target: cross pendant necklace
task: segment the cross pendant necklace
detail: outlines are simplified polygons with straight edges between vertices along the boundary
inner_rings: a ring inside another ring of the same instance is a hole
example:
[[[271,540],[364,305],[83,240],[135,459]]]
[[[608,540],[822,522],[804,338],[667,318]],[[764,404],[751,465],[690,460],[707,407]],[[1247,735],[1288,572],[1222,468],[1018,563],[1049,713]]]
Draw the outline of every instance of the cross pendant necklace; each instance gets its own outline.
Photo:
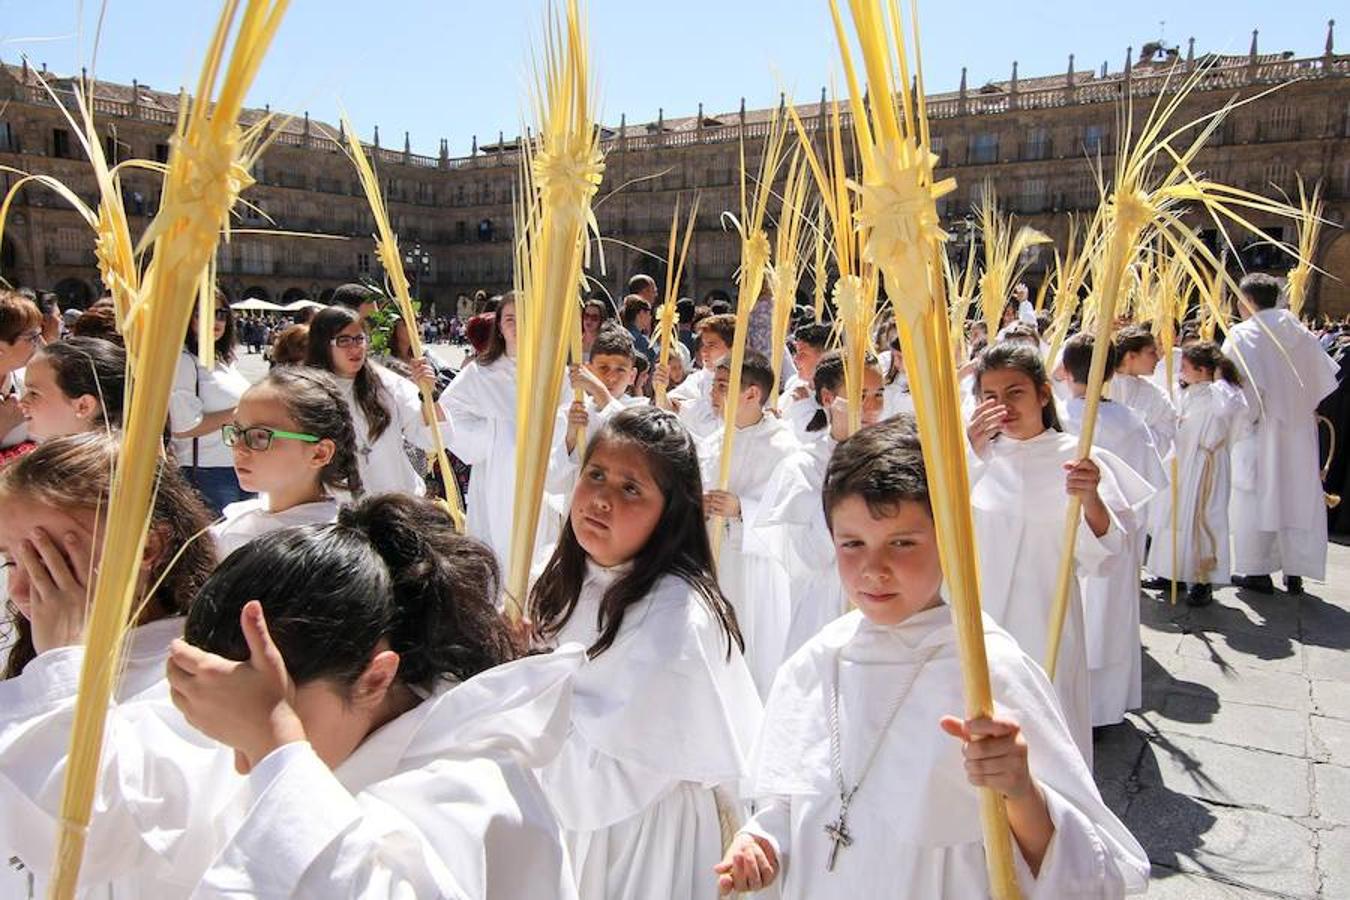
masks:
[[[918,661],[909,677],[897,693],[883,725],[874,742],[856,781],[850,789],[846,785],[843,774],[839,717],[839,655],[835,656],[831,703],[828,709],[828,720],[832,766],[840,799],[840,810],[837,818],[823,827],[831,846],[827,859],[827,873],[834,870],[840,849],[853,845],[853,834],[848,830],[847,817],[851,802],[870,770],[888,731],[923,666],[933,657],[941,646],[941,644],[928,650]]]
[[[832,842],[832,846],[827,861],[827,871],[832,872],[836,863],[839,850],[852,844],[852,836],[848,830],[846,818],[848,801],[851,797],[843,799],[839,815],[836,820],[825,825],[824,830]]]

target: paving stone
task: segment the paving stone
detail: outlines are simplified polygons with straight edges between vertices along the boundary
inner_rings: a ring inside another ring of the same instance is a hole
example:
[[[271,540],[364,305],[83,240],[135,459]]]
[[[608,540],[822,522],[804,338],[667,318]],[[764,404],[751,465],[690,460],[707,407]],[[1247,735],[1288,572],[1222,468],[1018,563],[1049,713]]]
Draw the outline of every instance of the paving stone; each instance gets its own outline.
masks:
[[[1338,763],[1350,763],[1350,721],[1317,716],[1311,716],[1310,721],[1313,742],[1311,749],[1316,758],[1327,760]]]
[[[1304,759],[1212,742],[1208,740],[1172,734],[1166,738],[1150,740],[1150,752],[1160,774],[1161,784],[1167,789],[1213,802],[1266,811],[1286,816],[1301,817],[1312,813],[1309,785],[1310,762]]]
[[[1215,693],[1224,701],[1230,700],[1250,704],[1312,711],[1308,680],[1301,674],[1279,671],[1271,671],[1245,664],[1221,666],[1208,660],[1180,657],[1168,667],[1168,673],[1174,681],[1173,689],[1186,692],[1194,685]]]
[[[1340,828],[1319,832],[1319,872],[1322,877],[1322,896],[1328,900],[1341,900],[1350,896],[1350,828]]]
[[[1256,811],[1208,804],[1164,788],[1150,788],[1140,792],[1131,803],[1125,822],[1147,850],[1152,863],[1192,874],[1207,874],[1239,887],[1312,900],[1318,896],[1319,879],[1314,848],[1317,834],[1304,826],[1284,817]]]
[[[1320,715],[1333,718],[1350,719],[1350,682],[1344,681],[1313,680],[1312,685],[1313,704],[1316,712]]]
[[[1350,825],[1350,768],[1333,764],[1314,764],[1313,769],[1316,813],[1319,820],[1323,822],[1337,825]]]
[[[1221,666],[1245,665],[1300,674],[1304,672],[1303,646],[1285,637],[1240,633],[1227,634],[1215,631],[1186,634],[1183,638],[1176,652],[1183,657],[1211,661]]]
[[[1207,877],[1154,866],[1146,896],[1150,900],[1268,900],[1272,895],[1266,892],[1225,884]]]
[[[1209,699],[1182,693],[1172,693],[1167,696],[1161,710],[1148,716],[1161,730],[1196,736],[1239,747],[1251,747],[1303,758],[1308,752],[1307,714],[1291,710],[1246,704],[1224,699],[1215,704]]]
[[[1099,785],[1105,782],[1124,782],[1131,778],[1146,744],[1145,737],[1133,722],[1129,721],[1121,724],[1094,729],[1094,744],[1093,763],[1094,777]]]
[[[1299,633],[1302,598],[1292,597],[1281,592],[1274,595],[1263,595],[1244,590],[1239,591],[1231,590],[1220,590],[1216,597],[1216,602],[1205,608],[1190,608],[1191,614],[1187,621],[1191,626],[1231,633],[1251,633],[1264,636],[1277,636],[1285,638],[1297,638]]]
[[[1312,645],[1303,647],[1307,673],[1312,679],[1350,682],[1350,653],[1343,649],[1335,649]]]

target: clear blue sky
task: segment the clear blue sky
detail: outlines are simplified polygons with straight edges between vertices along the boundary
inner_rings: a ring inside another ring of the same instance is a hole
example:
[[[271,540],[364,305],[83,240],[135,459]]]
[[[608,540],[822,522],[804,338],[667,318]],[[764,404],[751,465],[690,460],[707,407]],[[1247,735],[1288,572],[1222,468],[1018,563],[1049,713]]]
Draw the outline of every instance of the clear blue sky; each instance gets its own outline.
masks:
[[[440,138],[449,138],[452,155],[467,155],[474,133],[483,141],[518,132],[529,46],[537,32],[546,0],[294,0],[249,102],[335,121],[340,102],[366,137],[377,123],[385,146],[400,145],[407,129],[417,152],[435,153]],[[588,0],[590,30],[604,122],[617,124],[621,112],[633,123],[654,119],[660,106],[671,116],[692,114],[701,100],[708,114],[735,110],[743,94],[752,107],[772,105],[783,87],[800,99],[815,98],[839,68],[825,0]],[[1252,28],[1259,28],[1262,51],[1292,49],[1301,57],[1321,54],[1327,21],[1340,1],[1168,0],[1117,2],[1055,0],[938,2],[920,3],[929,89],[955,89],[964,65],[972,86],[1007,76],[1015,59],[1023,78],[1063,70],[1072,51],[1079,69],[1122,66],[1126,45],[1138,46],[1162,33],[1181,47],[1193,35],[1200,51],[1246,52]],[[129,83],[132,77],[161,90],[192,83],[218,6],[211,0],[109,0],[96,69],[101,78]],[[89,62],[98,1],[84,0],[84,41],[76,40],[80,22],[77,0],[0,0],[0,58],[16,63],[21,53],[64,74]],[[1345,20],[1340,47],[1350,47],[1350,15]]]

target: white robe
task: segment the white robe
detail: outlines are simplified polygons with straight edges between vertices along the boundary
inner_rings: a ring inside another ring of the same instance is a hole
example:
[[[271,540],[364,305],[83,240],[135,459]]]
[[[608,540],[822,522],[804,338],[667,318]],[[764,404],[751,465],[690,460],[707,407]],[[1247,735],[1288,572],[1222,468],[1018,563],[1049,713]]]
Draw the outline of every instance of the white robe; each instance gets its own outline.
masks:
[[[811,440],[776,467],[762,498],[755,519],[748,522],[748,526],[760,533],[760,541],[774,553],[788,573],[791,614],[784,657],[789,656],[825,626],[846,611],[846,603],[838,573],[835,550],[822,505],[823,484],[830,457],[837,444],[826,430],[809,434]]]
[[[1116,373],[1107,383],[1107,396],[1112,400],[1120,403],[1134,411],[1142,420],[1153,436],[1153,442],[1161,456],[1165,456],[1170,452],[1176,429],[1176,410],[1164,389],[1152,380],[1144,377]]]
[[[210,530],[216,544],[218,556],[222,560],[236,549],[265,534],[288,527],[313,524],[327,524],[337,520],[338,502],[330,497],[297,505],[279,512],[271,512],[265,495],[253,499],[230,504],[225,507],[222,520],[214,524]]]
[[[453,423],[448,449],[472,468],[466,501],[468,534],[486,543],[494,552],[503,570],[509,563],[515,484],[516,452],[517,373],[515,360],[505,356],[484,367],[474,362],[465,366],[442,394],[439,401]]]
[[[902,367],[900,371],[896,373],[894,379],[886,381],[883,388],[883,419],[893,417],[902,413],[914,414],[915,407],[907,376]],[[882,362],[884,372],[889,376],[895,361],[891,351],[887,351]]]
[[[738,497],[741,507],[740,519],[725,519],[717,569],[719,584],[735,609],[745,644],[745,657],[761,695],[766,697],[777,668],[786,656],[787,639],[792,616],[792,602],[788,571],[783,563],[782,534],[775,530],[746,527],[758,519],[759,507],[772,475],[800,447],[789,426],[768,413],[757,424],[738,429],[733,444],[728,491]],[[720,472],[723,431],[719,430],[699,443],[698,447],[705,491],[716,489]]]
[[[1149,565],[1158,576],[1187,583],[1228,584],[1231,579],[1229,508],[1231,474],[1230,447],[1248,424],[1245,395],[1223,382],[1200,382],[1181,391],[1176,447],[1178,472],[1177,493],[1177,559],[1172,558],[1172,493],[1169,489],[1160,496]]]
[[[265,897],[322,899],[447,898],[471,900],[512,900],[523,897],[572,898],[576,896],[559,824],[532,769],[553,759],[567,737],[573,680],[585,659],[584,649],[573,644],[548,655],[529,657],[490,670],[438,693],[373,733],[334,771],[321,761],[307,741],[288,744],[271,753],[252,771],[220,827],[228,838],[194,896],[201,898]]]
[[[240,780],[234,771],[233,753],[193,730],[171,704],[164,675],[169,643],[182,634],[182,618],[161,619],[131,630],[124,655],[125,668],[115,687],[115,701],[106,720],[104,749],[78,889],[81,900],[175,900],[187,897],[210,862],[215,814]],[[0,859],[7,863],[0,875],[0,891],[9,898],[45,897],[55,861],[61,798],[68,764],[69,742],[84,651],[81,645],[50,650],[33,659],[18,677],[0,682]]]
[[[1315,337],[1286,310],[1263,310],[1231,329],[1223,351],[1242,371],[1252,433],[1233,447],[1232,525],[1233,535],[1233,568],[1241,574],[1256,575],[1281,571],[1287,576],[1325,577],[1327,546],[1327,518],[1320,475],[1316,409],[1320,401],[1335,389],[1337,368]]]
[[[1081,587],[1084,605],[1086,647],[1090,688],[1091,722],[1094,727],[1121,723],[1126,710],[1138,708],[1142,703],[1142,649],[1139,636],[1141,576],[1147,530],[1146,506],[1157,493],[1166,488],[1166,476],[1150,432],[1136,413],[1120,403],[1105,401],[1099,407],[1093,446],[1113,453],[1148,483],[1148,488],[1134,497],[1134,523],[1121,558],[1106,575],[1083,577]],[[1080,430],[1084,401],[1075,397],[1066,404],[1065,431],[1077,435]]]
[[[1063,464],[1077,458],[1076,437],[1050,430],[1023,442],[1002,434],[992,441],[985,457],[971,462],[972,505],[980,558],[983,609],[1043,666],[1048,646],[1049,620],[1063,548],[1062,542],[1068,501]],[[1102,471],[1099,492],[1112,520],[1101,538],[1080,520],[1074,554],[1078,574],[1106,575],[1125,553],[1134,521],[1130,498],[1147,486],[1114,456],[1103,450],[1092,455]],[[1071,579],[1068,610],[1061,639],[1055,684],[1069,729],[1086,760],[1092,760],[1091,715],[1082,600],[1077,578]],[[1123,490],[1121,477],[1131,480]]]
[[[780,418],[791,426],[795,437],[802,442],[810,440],[813,433],[806,430],[818,411],[822,409],[816,401],[811,384],[793,373],[780,393],[777,404],[777,410]],[[798,387],[805,387],[808,393],[806,397],[800,398],[793,396]]]
[[[768,840],[776,849],[782,866],[778,881],[784,900],[871,900],[875,898],[972,898],[989,896],[977,790],[968,783],[959,742],[938,729],[941,716],[964,710],[960,667],[950,610],[945,605],[918,613],[896,626],[875,625],[856,610],[830,624],[784,665],[768,704],[755,758],[755,790],[760,810],[744,830]],[[1105,805],[1060,713],[1054,692],[1036,662],[1026,656],[1008,634],[985,616],[985,641],[996,711],[1017,720],[1028,743],[1030,771],[1040,786],[1056,831],[1035,877],[1012,842],[1021,894],[1027,898],[1112,898],[1145,890],[1150,865],[1141,846]],[[839,850],[835,870],[826,871],[831,842],[823,828],[838,817],[840,802],[831,756],[828,718],[836,670],[839,681],[840,752],[846,782],[852,786],[895,701],[897,687],[914,679],[867,775],[850,806],[847,824],[854,843]]]
[[[698,369],[689,375],[681,385],[668,392],[668,397],[676,406],[678,417],[696,440],[704,439],[723,425],[722,417],[714,410],[711,400],[711,389],[716,376],[713,369]]]
[[[367,366],[376,376],[383,389],[383,400],[390,415],[390,422],[377,438],[371,440],[369,425],[361,406],[356,402],[353,379],[337,378],[338,385],[350,408],[356,437],[358,466],[365,494],[395,492],[421,496],[425,494],[425,483],[413,467],[404,450],[404,440],[423,450],[431,450],[434,446],[431,430],[423,416],[420,393],[413,382],[368,361]],[[451,422],[438,423],[444,441],[451,437]]]
[[[540,771],[542,783],[565,831],[582,900],[655,897],[664,900],[714,900],[718,892],[712,869],[724,850],[714,788],[739,799],[741,783],[748,777],[748,753],[761,718],[761,704],[739,649],[732,647],[696,592],[678,576],[664,576],[644,598],[627,608],[616,641],[577,674],[571,731],[559,757]],[[557,638],[591,646],[599,635],[598,616],[602,595],[624,569],[605,569],[588,562],[587,575],[572,615]]]

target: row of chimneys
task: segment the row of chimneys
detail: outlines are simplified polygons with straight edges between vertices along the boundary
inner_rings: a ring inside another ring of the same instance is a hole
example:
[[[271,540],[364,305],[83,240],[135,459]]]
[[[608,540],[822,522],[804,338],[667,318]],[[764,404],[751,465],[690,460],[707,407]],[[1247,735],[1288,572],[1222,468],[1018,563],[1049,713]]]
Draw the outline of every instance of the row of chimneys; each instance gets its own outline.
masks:
[[[1334,55],[1334,33],[1335,19],[1328,20],[1324,56],[1328,59]],[[1249,50],[1249,66],[1255,68],[1258,58],[1258,30],[1254,29]],[[1128,81],[1131,77],[1134,65],[1132,47],[1128,47],[1122,76]],[[962,102],[968,97],[967,68],[962,66],[958,97]],[[1018,62],[1014,60],[1008,90],[1011,95],[1018,92]],[[1075,82],[1075,56],[1071,53],[1068,59],[1067,86],[1073,89]],[[1186,63],[1187,69],[1193,69],[1195,41],[1193,37],[1188,40]],[[139,106],[141,88],[146,87],[133,79],[132,107]],[[439,158],[443,160],[449,157],[448,139],[441,138],[439,148]],[[703,104],[699,102],[697,115],[698,131],[703,129],[705,121]],[[664,108],[659,108],[656,129],[658,134],[664,131]],[[627,136],[626,114],[622,114],[618,132],[620,139]],[[311,135],[309,114],[306,110],[303,122],[303,134],[307,137]],[[26,55],[22,60],[22,83],[28,83],[28,61]],[[404,155],[411,156],[410,133],[405,130]],[[739,111],[740,122],[744,124],[746,113],[746,101],[742,96]],[[504,132],[499,132],[496,148],[499,152],[506,147]],[[379,128],[377,124],[374,128],[373,146],[378,149],[380,145]],[[475,156],[479,153],[478,137],[473,135],[471,155]],[[1103,61],[1099,78],[1108,77],[1108,62]],[[87,68],[81,67],[81,81],[88,81]],[[339,122],[339,140],[346,141],[343,126]],[[826,102],[827,92],[822,87],[821,98],[822,109]],[[48,73],[45,61],[40,72],[45,77]],[[780,105],[785,102],[785,96],[780,93]],[[270,103],[264,108],[270,114]]]

